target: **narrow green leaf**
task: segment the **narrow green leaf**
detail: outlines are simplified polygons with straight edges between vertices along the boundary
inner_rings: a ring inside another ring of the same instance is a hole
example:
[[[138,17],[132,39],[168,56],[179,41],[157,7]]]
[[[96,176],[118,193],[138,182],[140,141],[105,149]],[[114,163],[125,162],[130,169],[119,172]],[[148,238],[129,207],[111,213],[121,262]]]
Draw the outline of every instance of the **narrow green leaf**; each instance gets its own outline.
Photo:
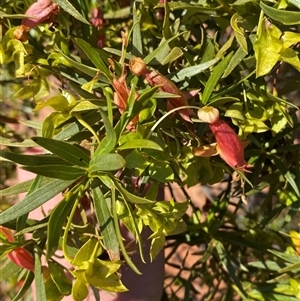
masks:
[[[82,64],[84,63],[78,62],[72,58],[69,57],[63,53],[58,50],[60,55],[72,66],[79,70],[79,71],[92,77],[93,78],[97,75],[98,71],[98,69]]]
[[[234,54],[232,58],[224,71],[223,78],[226,78],[243,60],[246,56],[247,54],[243,49],[242,47],[239,47],[237,51]]]
[[[0,281],[3,281],[13,277],[17,278],[18,274],[21,272],[21,268],[17,265],[11,261],[7,259],[6,261],[2,261],[1,259],[0,272]],[[2,254],[2,251],[1,252]]]
[[[268,16],[274,20],[280,22],[285,25],[293,25],[300,24],[300,12],[298,11],[293,11],[279,10],[275,8],[269,6],[260,1],[259,5],[265,13]]]
[[[90,162],[89,169],[88,169],[90,173],[98,173],[104,171],[114,171],[120,169],[124,167],[126,163],[125,159],[120,155],[118,154],[101,154],[93,157]]]
[[[70,108],[70,105],[66,97],[62,95],[57,95],[45,101],[42,101],[38,102],[34,109],[34,111],[37,111],[48,106],[53,108],[55,111],[68,112]]]
[[[26,275],[25,279],[20,290],[19,290],[17,294],[11,301],[16,301],[21,299],[28,290],[29,289],[31,288],[31,285],[35,277],[33,272],[28,271]]]
[[[209,99],[219,80],[222,76],[230,61],[232,57],[233,53],[232,51],[227,57],[226,57],[215,67],[206,84],[205,88],[203,92],[202,102],[205,106],[209,101]]]
[[[10,139],[4,138],[1,137],[1,142],[0,144],[4,146],[17,147],[27,147],[25,148],[37,147],[38,145],[31,140],[29,139],[25,139],[24,141],[20,142],[12,142]]]
[[[76,121],[67,126],[58,134],[55,137],[56,140],[63,140],[71,137],[81,132],[85,129],[84,126],[79,123],[80,122],[76,120]],[[84,120],[86,122],[91,126],[95,124],[95,123],[99,121],[99,112],[92,110],[94,111],[91,111],[86,113],[82,113],[81,116]],[[70,139],[71,141],[73,140],[71,139]]]
[[[94,157],[96,157],[101,154],[107,154],[113,151],[117,142],[117,138],[116,133],[109,120],[106,114],[106,113],[101,110],[100,111],[101,116],[105,127],[106,137],[104,138],[103,139],[98,146],[94,154]]]
[[[62,164],[69,165],[69,163],[56,156],[50,155],[25,155],[11,152],[1,151],[0,156],[11,161],[22,165],[33,166],[43,165]]]
[[[298,197],[300,197],[300,193],[299,188],[294,179],[292,175],[287,168],[282,162],[281,160],[274,156],[271,156],[272,160],[274,164],[280,171],[283,175],[294,190]]]
[[[28,166],[22,166],[22,169],[29,171],[36,174],[51,178],[66,180],[73,180],[77,179],[85,174],[86,171],[83,169],[78,167],[53,164],[53,165]]]
[[[239,290],[240,292],[241,297],[245,300],[247,300],[246,295],[246,293],[243,288],[242,284],[240,280],[237,276],[236,273],[236,269],[233,265],[228,255],[228,254],[224,248],[224,247],[220,242],[216,242],[216,249],[218,253],[220,260],[225,270],[231,278]]]
[[[292,4],[298,8],[299,10],[300,8],[300,1],[298,0],[287,0],[287,2]]]
[[[254,267],[261,269],[266,269],[272,271],[276,271],[276,272],[280,270],[285,265],[278,262],[272,261],[259,261],[255,262],[252,262],[248,263],[249,266]]]
[[[71,15],[76,19],[86,24],[91,25],[76,9],[68,0],[53,0],[53,2],[58,4],[62,9]]]
[[[120,19],[127,18],[131,13],[132,9],[130,5],[129,6],[116,10],[112,10],[104,14],[104,16],[103,16],[105,20],[110,19]]]
[[[170,79],[174,82],[179,82],[185,80],[189,79],[187,78],[192,78],[193,76],[198,74],[206,70],[212,66],[218,61],[219,61],[219,58],[216,58],[204,63],[203,63],[193,66],[187,67],[182,69],[173,76]]]
[[[300,270],[300,262],[287,266],[286,267],[279,270],[278,269],[278,273],[285,273],[293,271],[294,272],[299,272]]]
[[[176,35],[162,43],[160,43],[162,44],[153,51],[149,54],[143,59],[146,64],[150,63],[161,51],[164,51],[164,49],[169,43],[175,39],[177,39],[179,36],[184,34],[186,32],[182,32],[182,33]]]
[[[145,139],[138,139],[134,140],[131,140],[123,144],[119,147],[118,148],[119,150],[130,149],[136,149],[141,148],[154,149],[159,151],[163,151],[163,150],[160,145],[153,141]]]
[[[142,274],[136,266],[132,261],[128,254],[124,244],[123,239],[121,234],[120,225],[117,214],[116,209],[115,189],[115,188],[113,185],[111,189],[112,203],[112,207],[111,207],[116,233],[118,240],[120,248],[125,259],[129,267],[136,273],[140,275]]]
[[[46,184],[25,197],[22,201],[14,205],[6,210],[0,214],[0,225],[5,223],[13,220],[26,214],[40,206],[46,202],[71,185],[75,181],[66,181],[57,179],[53,179],[52,181]]]
[[[65,222],[78,196],[77,194],[72,194],[69,198],[67,194],[62,200],[51,212],[48,224],[47,225],[47,241],[46,258],[49,259],[54,253],[58,247],[62,229]]]
[[[2,190],[0,190],[0,197],[2,197],[14,195],[27,192],[29,189],[34,180],[32,180],[34,179],[19,183],[15,185]],[[52,181],[52,179],[48,178],[43,178],[42,181],[42,185],[44,185],[47,183]]]
[[[103,237],[103,241],[107,251],[111,260],[116,260],[120,258],[119,245],[114,226],[114,222],[110,212],[110,209],[107,202],[104,197],[99,187],[92,190],[95,209],[96,216],[100,226],[101,234]]]
[[[84,40],[79,38],[75,38],[74,40],[75,40],[77,44],[81,49],[87,56],[96,67],[99,70],[109,78],[113,77],[112,76],[108,68],[102,59],[100,55],[96,49],[92,47],[89,43]]]
[[[87,167],[89,163],[89,158],[87,154],[78,146],[78,147],[73,145],[69,143],[58,140],[41,137],[33,137],[32,140],[39,145],[50,151],[54,154],[69,162],[78,166]]]
[[[156,86],[149,89],[147,90],[139,96],[134,105],[130,118],[132,118],[137,115],[140,111],[146,108],[147,108],[149,101],[150,98],[156,93],[159,88],[160,87]]]
[[[132,194],[125,189],[116,179],[114,182],[117,189],[125,199],[131,203],[136,204],[146,204],[155,203],[155,201],[152,201],[148,199],[140,197],[136,195]]]
[[[269,252],[282,259],[285,261],[289,262],[293,264],[299,263],[299,259],[300,260],[298,255],[294,254],[288,254],[284,253],[274,250],[268,249],[268,253]]]
[[[132,43],[133,48],[132,51],[133,55],[136,56],[140,57],[143,56],[143,48],[141,31],[140,26],[140,14],[138,14],[138,11],[136,7],[137,3],[138,2],[134,2],[133,5],[133,20],[134,26],[133,30]]]
[[[220,16],[226,13],[227,15],[227,12],[222,13],[222,6],[214,7],[215,8],[207,7],[206,7],[202,4],[188,4],[187,2],[181,1],[174,1],[169,3],[170,10],[174,11],[175,10],[189,10],[194,12],[198,12],[204,14],[206,14],[212,17],[215,16]],[[164,6],[164,4],[160,4],[156,6],[155,7],[155,8],[159,8],[159,7],[163,8]]]
[[[231,17],[230,23],[232,28],[233,28],[235,35],[237,41],[245,53],[248,53],[247,41],[246,40],[244,29],[238,25],[243,21],[243,18],[241,16],[236,13]]]
[[[34,272],[35,278],[36,296],[36,300],[39,301],[47,301],[46,293],[45,288],[43,277],[43,275],[41,263],[41,259],[37,249],[35,249],[34,255],[35,263],[35,267]]]
[[[98,110],[100,108],[100,104],[95,104],[87,100],[82,100],[84,101],[80,101],[75,107],[71,108],[73,109],[69,112],[72,116],[74,112],[76,113],[80,112],[80,113],[85,111],[92,110]]]

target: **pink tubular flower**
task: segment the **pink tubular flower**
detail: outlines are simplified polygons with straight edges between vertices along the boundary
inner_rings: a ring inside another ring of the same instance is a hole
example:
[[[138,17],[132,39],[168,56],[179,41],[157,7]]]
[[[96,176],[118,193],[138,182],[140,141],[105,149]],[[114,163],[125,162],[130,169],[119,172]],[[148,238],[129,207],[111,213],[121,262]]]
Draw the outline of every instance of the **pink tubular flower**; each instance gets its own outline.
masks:
[[[171,93],[180,96],[176,98],[172,98],[168,99],[168,111],[175,108],[183,106],[188,106],[188,102],[186,97],[182,91],[178,89],[176,85],[171,81],[157,71],[151,71],[146,68],[146,63],[140,58],[136,57],[131,59],[129,63],[129,67],[132,73],[138,76],[143,75],[149,84],[153,86],[159,85],[161,90],[165,92]],[[189,116],[193,114],[190,109],[183,109],[179,111],[180,116],[185,120],[189,122],[192,122]]]
[[[19,40],[23,41],[27,41],[27,33],[30,29],[35,27],[39,24],[44,23],[51,23],[54,19],[57,14],[59,14],[60,10],[59,6],[55,3],[49,0],[39,0],[32,4],[28,9],[24,15],[30,16],[22,20],[22,24],[14,33],[14,37]]]
[[[6,256],[13,262],[17,265],[28,270],[33,271],[34,271],[34,260],[32,255],[29,251],[22,247],[17,247],[17,248],[9,252]],[[14,240],[11,230],[8,229],[2,226],[0,226],[0,232],[2,232],[5,236],[8,242],[13,242]]]
[[[198,114],[199,118],[208,123],[211,130],[215,137],[216,141],[216,146],[210,147],[197,147],[193,148],[194,155],[199,156],[211,156],[217,154],[230,166],[241,171],[246,172],[251,172],[246,168],[250,168],[253,166],[247,163],[244,158],[244,144],[230,126],[224,121],[219,118],[219,113],[217,109],[210,107],[206,107],[199,110]]]
[[[104,19],[103,14],[100,8],[94,8],[91,13],[92,14],[91,23],[98,31],[101,31],[103,29],[104,23]],[[99,33],[97,37],[97,45],[98,47],[102,47],[104,46],[105,38],[105,34],[103,33]]]

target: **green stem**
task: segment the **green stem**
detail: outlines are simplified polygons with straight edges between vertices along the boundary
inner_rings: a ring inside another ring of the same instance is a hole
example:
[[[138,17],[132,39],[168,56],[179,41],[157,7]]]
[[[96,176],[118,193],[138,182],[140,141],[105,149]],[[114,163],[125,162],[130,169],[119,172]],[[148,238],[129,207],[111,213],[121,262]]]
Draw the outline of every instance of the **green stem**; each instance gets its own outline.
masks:
[[[73,194],[77,193],[77,197],[70,214],[66,225],[62,241],[62,248],[65,258],[71,263],[73,259],[69,254],[67,248],[68,233],[71,227],[72,221],[74,216],[83,192],[84,191],[82,184],[81,185],[73,188],[75,190],[68,192]]]
[[[115,197],[115,188],[113,185],[111,189],[112,197],[112,213],[116,231],[117,238],[120,246],[121,250],[126,262],[127,262],[128,266],[130,266],[133,271],[140,275],[142,274],[137,268],[132,261],[127,252],[124,245],[122,236],[121,234],[119,221],[117,215],[115,208],[116,208]]]
[[[165,114],[153,125],[148,134],[146,139],[149,139],[151,135],[153,132],[162,121],[167,117],[175,112],[179,110],[190,108],[191,109],[195,109],[199,110],[200,108],[201,107],[193,106],[180,106],[182,107],[178,107],[171,110]]]

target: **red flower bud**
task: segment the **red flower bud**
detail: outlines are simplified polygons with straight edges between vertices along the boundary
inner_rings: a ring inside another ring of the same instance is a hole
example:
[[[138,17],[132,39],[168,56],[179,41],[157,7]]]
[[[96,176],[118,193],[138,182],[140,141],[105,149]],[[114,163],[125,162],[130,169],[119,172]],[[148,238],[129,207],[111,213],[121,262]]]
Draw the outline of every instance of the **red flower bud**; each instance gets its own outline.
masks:
[[[230,166],[245,172],[251,172],[245,168],[253,167],[245,161],[244,156],[244,147],[240,139],[230,126],[223,120],[218,119],[209,125],[210,128],[214,135],[217,142],[217,150],[222,159]]]
[[[174,108],[184,106],[188,106],[188,102],[183,92],[179,90],[175,84],[157,71],[151,71],[146,68],[146,63],[140,58],[137,57],[130,60],[129,65],[130,70],[133,74],[138,76],[143,75],[149,84],[152,86],[160,85],[160,90],[180,96],[177,98],[172,98],[168,99],[168,111]],[[192,122],[189,116],[193,114],[190,109],[183,109],[179,111],[180,116],[185,120],[189,122]]]
[[[17,247],[17,248],[13,250],[6,255],[10,260],[22,268],[24,268],[31,271],[34,271],[34,260],[32,255],[29,251],[22,247]],[[14,240],[11,230],[6,228],[2,226],[0,226],[0,232],[2,232],[5,236],[8,242],[13,242]]]
[[[51,23],[54,19],[57,14],[59,14],[60,10],[59,6],[55,3],[49,0],[38,0],[38,1],[32,4],[28,9],[25,14],[26,15],[30,17],[22,20],[22,24],[14,33],[14,37],[19,40],[25,41],[27,38],[26,34],[30,29],[35,27],[39,24],[44,23]]]
[[[25,249],[21,247],[19,247],[15,249],[7,254],[7,257],[13,262],[22,268],[24,268],[31,271],[34,271],[34,261],[33,257],[31,253]]]

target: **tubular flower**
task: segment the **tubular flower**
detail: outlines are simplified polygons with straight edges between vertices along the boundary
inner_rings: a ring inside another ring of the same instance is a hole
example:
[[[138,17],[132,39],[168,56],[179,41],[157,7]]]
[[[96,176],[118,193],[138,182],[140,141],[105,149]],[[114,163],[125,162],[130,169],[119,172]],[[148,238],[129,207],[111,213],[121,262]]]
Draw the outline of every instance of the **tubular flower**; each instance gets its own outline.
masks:
[[[91,13],[92,14],[91,23],[99,32],[97,38],[97,46],[102,48],[104,46],[105,38],[105,34],[100,32],[104,26],[104,21],[103,14],[100,8],[94,8]]]
[[[14,37],[19,40],[23,41],[27,41],[27,33],[30,29],[35,27],[39,24],[44,23],[51,23],[55,18],[57,14],[59,14],[60,10],[59,6],[55,3],[49,0],[39,0],[32,4],[28,9],[24,15],[30,16],[22,20],[22,24],[14,33]]]
[[[205,111],[208,117],[206,121],[212,120],[210,121],[209,126],[216,139],[216,146],[213,146],[213,150],[206,147],[196,147],[192,150],[196,156],[209,156],[219,154],[222,159],[231,167],[245,172],[251,172],[247,168],[253,167],[245,161],[244,156],[244,145],[238,136],[228,124],[224,121],[219,118],[219,114],[217,109],[208,107],[204,110],[199,110],[202,112],[198,112],[198,116],[202,118]],[[213,109],[215,113],[211,114]]]
[[[34,271],[34,260],[32,255],[29,251],[22,247],[17,247],[17,248],[9,252],[6,256],[13,262],[17,265],[28,270],[33,271]],[[0,232],[2,232],[6,238],[8,242],[13,242],[14,240],[11,230],[8,229],[2,226],[0,226]]]
[[[188,104],[187,98],[181,90],[179,90],[175,84],[157,71],[151,71],[146,68],[146,63],[140,58],[136,57],[131,59],[129,63],[129,67],[131,71],[134,75],[140,76],[140,75],[144,76],[148,83],[152,86],[160,85],[160,90],[180,96],[176,98],[172,98],[168,99],[168,111],[175,108],[182,106],[187,106]],[[183,109],[179,111],[180,116],[185,120],[189,122],[192,122],[189,116],[193,114],[190,109]]]

